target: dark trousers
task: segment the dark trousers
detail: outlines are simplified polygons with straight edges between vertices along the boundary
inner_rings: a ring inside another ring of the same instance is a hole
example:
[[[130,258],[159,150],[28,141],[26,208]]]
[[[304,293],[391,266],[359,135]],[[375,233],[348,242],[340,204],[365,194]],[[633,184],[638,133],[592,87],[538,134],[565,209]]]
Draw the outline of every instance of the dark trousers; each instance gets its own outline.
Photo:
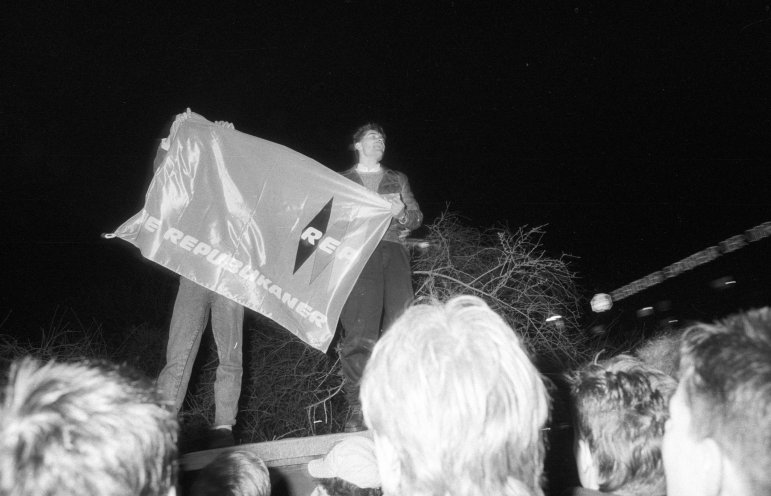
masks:
[[[341,366],[346,383],[345,392],[349,403],[358,403],[358,386],[365,367],[375,343],[383,330],[387,330],[390,326],[413,301],[414,295],[407,249],[401,243],[381,241],[366,264],[342,310],[340,318],[344,331],[341,349]]]

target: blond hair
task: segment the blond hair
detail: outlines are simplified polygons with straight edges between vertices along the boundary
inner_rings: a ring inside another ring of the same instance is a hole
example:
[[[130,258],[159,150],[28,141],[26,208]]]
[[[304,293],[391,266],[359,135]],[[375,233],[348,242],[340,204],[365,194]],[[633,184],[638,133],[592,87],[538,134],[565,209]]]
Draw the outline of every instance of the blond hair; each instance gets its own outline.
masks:
[[[61,363],[52,361],[44,365],[32,358],[24,358],[12,363],[0,410],[0,494],[12,496],[29,496],[46,494],[69,495],[167,495],[176,483],[177,434],[178,426],[175,415],[161,403],[161,397],[148,380],[132,369],[104,362]]]
[[[543,380],[529,358],[516,333],[481,299],[473,296],[457,296],[443,305],[437,302],[412,306],[400,317],[377,344],[365,370],[361,388],[361,396],[365,420],[375,433],[375,440],[386,439],[395,449],[401,475],[399,482],[383,480],[384,491],[398,491],[402,494],[541,494],[544,447],[541,429],[549,418],[549,399]]]

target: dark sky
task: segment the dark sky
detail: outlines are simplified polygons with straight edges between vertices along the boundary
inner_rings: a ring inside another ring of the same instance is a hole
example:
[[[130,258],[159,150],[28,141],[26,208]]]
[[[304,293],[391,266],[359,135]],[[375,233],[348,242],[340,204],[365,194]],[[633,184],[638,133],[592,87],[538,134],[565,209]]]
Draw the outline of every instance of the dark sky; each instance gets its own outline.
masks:
[[[334,0],[311,2],[250,2],[235,10],[209,1],[200,7],[172,8],[161,2],[106,2],[80,7],[76,1],[6,8],[2,44],[1,132],[3,163],[1,187],[4,258],[16,266],[15,251],[51,246],[100,246],[99,233],[110,231],[141,208],[157,140],[171,117],[189,107],[211,120],[231,120],[239,130],[289,146],[338,171],[353,163],[347,145],[351,131],[371,119],[386,126],[389,148],[384,162],[407,173],[429,221],[449,206],[474,225],[547,225],[544,243],[549,252],[577,255],[576,267],[589,290],[612,289],[769,219],[768,172],[771,136],[771,5],[770,1],[595,1],[415,2]],[[43,274],[30,265],[27,274],[40,285],[59,277],[55,270]]]

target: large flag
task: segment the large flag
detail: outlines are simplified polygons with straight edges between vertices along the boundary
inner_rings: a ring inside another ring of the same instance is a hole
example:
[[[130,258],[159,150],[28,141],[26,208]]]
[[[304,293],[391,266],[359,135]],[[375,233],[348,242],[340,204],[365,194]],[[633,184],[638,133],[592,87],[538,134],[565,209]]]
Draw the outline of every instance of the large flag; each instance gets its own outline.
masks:
[[[365,263],[382,237],[391,219],[390,207],[387,201],[311,159],[283,146],[211,123],[202,116],[189,112],[178,117],[164,145],[168,150],[148,189],[144,208],[108,236],[122,238],[138,247],[143,256],[209,289],[267,316],[317,349],[326,351],[333,337],[342,307]]]

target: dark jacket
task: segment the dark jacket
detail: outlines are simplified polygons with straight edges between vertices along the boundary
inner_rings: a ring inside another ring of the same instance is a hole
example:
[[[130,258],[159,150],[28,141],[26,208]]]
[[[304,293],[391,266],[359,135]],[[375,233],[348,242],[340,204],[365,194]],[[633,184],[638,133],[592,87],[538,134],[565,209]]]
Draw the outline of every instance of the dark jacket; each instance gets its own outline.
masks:
[[[423,215],[416,200],[410,188],[408,180],[405,174],[382,166],[384,174],[382,179],[379,185],[377,193],[381,195],[396,194],[400,194],[402,200],[405,205],[406,219],[405,223],[401,223],[393,217],[382,241],[402,242],[399,236],[405,229],[411,231],[416,229],[422,225]],[[340,173],[345,177],[363,186],[363,183],[355,167]]]

